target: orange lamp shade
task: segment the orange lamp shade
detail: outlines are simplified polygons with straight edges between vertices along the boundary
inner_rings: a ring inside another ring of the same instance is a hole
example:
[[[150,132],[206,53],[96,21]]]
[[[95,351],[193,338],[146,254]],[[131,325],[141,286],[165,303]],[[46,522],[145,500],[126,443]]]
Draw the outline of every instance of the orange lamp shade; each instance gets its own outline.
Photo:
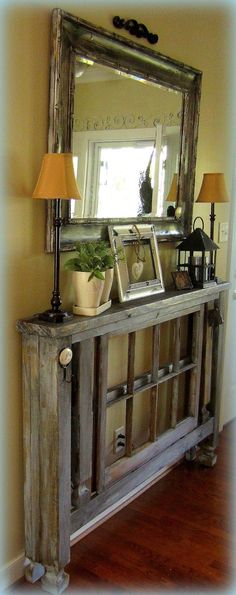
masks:
[[[72,153],[48,153],[44,155],[37,183],[33,193],[32,197],[38,199],[81,199],[81,197],[75,177],[73,165],[73,157]]]
[[[176,202],[177,200],[177,196],[178,186],[177,188],[178,181],[178,177],[176,172],[173,176],[170,188],[167,196],[165,200],[171,202]]]
[[[224,174],[222,173],[206,173],[203,175],[203,179],[200,191],[196,202],[215,203],[220,203],[229,202],[228,194],[225,183]]]

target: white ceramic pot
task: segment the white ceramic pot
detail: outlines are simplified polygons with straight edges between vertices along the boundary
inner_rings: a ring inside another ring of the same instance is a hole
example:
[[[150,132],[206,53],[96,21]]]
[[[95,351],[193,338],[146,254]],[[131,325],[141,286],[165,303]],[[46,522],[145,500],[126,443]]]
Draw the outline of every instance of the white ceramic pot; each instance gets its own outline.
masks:
[[[101,300],[101,304],[108,302],[112,285],[114,276],[114,269],[112,268],[105,271],[104,270],[105,280],[104,287],[102,293]]]
[[[89,272],[72,271],[72,281],[74,289],[75,301],[75,305],[80,307],[87,308],[96,308],[100,305],[102,293],[104,288],[105,280],[101,280],[94,277],[89,281],[88,281],[90,274]]]

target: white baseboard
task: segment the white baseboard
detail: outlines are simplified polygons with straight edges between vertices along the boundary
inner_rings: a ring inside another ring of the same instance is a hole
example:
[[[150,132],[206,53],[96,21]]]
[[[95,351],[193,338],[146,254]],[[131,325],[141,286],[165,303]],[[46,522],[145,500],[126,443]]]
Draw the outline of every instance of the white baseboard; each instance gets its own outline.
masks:
[[[0,569],[0,594],[11,585],[15,582],[19,580],[24,574],[24,568],[25,556],[22,552],[18,557],[8,563]]]

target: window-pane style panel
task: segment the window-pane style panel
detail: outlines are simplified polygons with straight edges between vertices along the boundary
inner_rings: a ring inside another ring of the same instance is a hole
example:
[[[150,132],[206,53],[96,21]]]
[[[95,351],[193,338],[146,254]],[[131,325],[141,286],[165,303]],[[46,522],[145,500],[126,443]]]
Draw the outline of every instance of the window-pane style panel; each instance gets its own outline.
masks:
[[[124,335],[113,336],[109,338],[108,349],[108,389],[121,383],[126,383],[127,381],[128,350],[128,334]]]
[[[176,319],[160,324],[160,368],[167,366],[173,362],[174,357],[174,353],[175,339],[178,337],[175,337]],[[184,316],[179,319],[180,323],[180,352],[179,356],[181,360],[189,358],[191,359],[191,341],[193,326],[193,315],[187,315],[189,316]]]
[[[133,449],[136,449],[150,440],[150,390],[140,393],[135,395],[133,402],[133,416],[132,437],[132,441]]]

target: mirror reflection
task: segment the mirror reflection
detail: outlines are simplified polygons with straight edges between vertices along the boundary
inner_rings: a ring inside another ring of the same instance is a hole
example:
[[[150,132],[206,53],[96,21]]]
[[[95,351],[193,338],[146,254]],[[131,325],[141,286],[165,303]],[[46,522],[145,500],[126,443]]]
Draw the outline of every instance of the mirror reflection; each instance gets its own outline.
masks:
[[[175,205],[175,196],[169,193],[174,175],[178,173],[180,148],[180,125],[182,109],[182,93],[127,75],[116,70],[76,57],[73,142],[74,164],[79,187],[84,201],[71,201],[71,217],[75,219],[80,217],[91,218],[117,218],[147,216],[164,217],[169,215],[171,205]]]

